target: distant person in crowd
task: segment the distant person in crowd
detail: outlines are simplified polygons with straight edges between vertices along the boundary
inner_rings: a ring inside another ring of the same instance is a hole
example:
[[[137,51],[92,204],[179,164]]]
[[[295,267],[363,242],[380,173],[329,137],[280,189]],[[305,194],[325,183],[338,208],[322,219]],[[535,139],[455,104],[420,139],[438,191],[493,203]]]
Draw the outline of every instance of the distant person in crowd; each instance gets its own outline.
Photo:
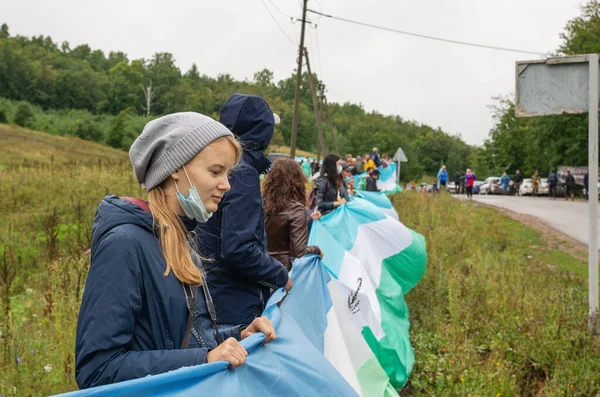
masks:
[[[584,175],[583,181],[584,185],[585,195],[586,200],[589,200],[589,173],[586,169],[586,173]]]
[[[476,178],[475,174],[473,173],[471,169],[467,169],[466,171],[465,178],[465,186],[467,197],[468,199],[472,199],[474,183]]]
[[[446,188],[447,183],[448,179],[448,173],[446,169],[446,165],[442,166],[438,173],[437,178],[439,185],[439,189],[441,190],[445,190]]]
[[[365,155],[364,158],[364,164],[363,166],[365,170],[369,170],[367,169],[372,168],[374,169],[377,168],[377,167],[373,159],[368,156],[370,155]]]
[[[365,172],[364,163],[362,158],[358,157],[355,159],[355,163],[354,166],[357,173],[358,174]]]
[[[355,181],[353,176],[354,171],[354,167],[345,162],[342,162],[342,177],[343,177],[347,192],[349,196],[355,196],[355,190],[354,185]]]
[[[437,193],[438,191],[438,186],[437,182],[434,181],[432,185],[432,190],[431,188],[432,193]]]
[[[374,169],[371,173],[369,177],[367,177],[366,182],[366,191],[377,192],[375,191],[380,191],[378,187],[377,186],[377,180],[378,180],[380,176],[380,172],[378,169]]]
[[[342,166],[340,157],[334,154],[328,154],[323,161],[323,172],[319,178],[315,180],[314,184],[315,194],[315,205],[319,212],[324,216],[330,213],[339,207],[345,204],[349,199],[342,176]]]
[[[460,171],[457,170],[454,175],[453,181],[455,185],[455,194],[459,194],[461,185],[460,183],[461,175]]]
[[[549,191],[550,189],[549,195],[549,199],[556,200],[556,192],[558,181],[558,177],[557,173],[555,169],[552,169],[548,177]]]
[[[348,153],[347,155],[346,153],[345,160],[348,164],[349,163],[353,160],[353,157],[351,153]]]
[[[506,171],[504,171],[503,174],[500,179],[500,182],[503,194],[505,195],[509,194],[510,184],[510,177],[508,176]]]
[[[233,94],[222,107],[220,114],[220,121],[237,136],[244,150],[241,162],[230,174],[231,190],[222,197],[217,213],[205,223],[199,224],[196,229],[198,244],[203,257],[212,259],[204,264],[207,270],[207,281],[217,309],[217,323],[224,329],[235,324],[248,324],[263,312],[272,290],[284,287],[288,292],[292,287],[292,282],[285,267],[276,259],[268,255],[266,235],[264,225],[264,207],[260,184],[260,176],[268,174],[272,167],[272,162],[263,155],[273,136],[275,125],[273,112],[265,100],[257,96]]]
[[[575,179],[574,177],[568,169],[565,182],[566,190],[566,194],[565,198],[568,202],[569,196],[573,202],[574,200]]]
[[[532,194],[535,198],[538,195],[539,189],[541,182],[541,177],[538,170],[536,170],[534,174],[533,174],[531,178],[532,182]]]
[[[198,223],[205,222],[216,212],[220,201],[231,188],[227,176],[239,160],[242,150],[232,133],[220,123],[199,113],[186,112],[168,115],[149,122],[131,147],[129,154],[136,179],[148,193],[148,202],[135,198],[106,196],[98,207],[93,225],[91,262],[78,317],[75,352],[75,377],[80,390],[144,377],[211,362],[228,361],[233,368],[243,364],[248,354],[238,341],[258,332],[265,333],[267,342],[275,339],[276,334],[269,320],[260,316],[222,331],[218,329],[205,279],[204,265],[193,238],[193,230]],[[219,310],[231,310],[226,306],[220,306]]]
[[[294,260],[308,254],[322,255],[321,250],[316,246],[308,246],[308,226],[306,184],[306,178],[299,166],[291,159],[278,159],[274,164],[272,171],[265,177],[262,188],[265,210],[265,228],[267,236],[268,253],[284,265],[290,272]]]
[[[376,147],[374,147],[371,154],[370,153],[370,158],[373,160],[374,164],[374,168],[377,168],[381,166],[381,161],[380,157],[378,153],[378,148]]]
[[[387,153],[383,153],[381,157],[381,164],[382,168],[386,168],[388,167],[390,163],[390,159]]]
[[[522,183],[523,180],[522,175],[521,175],[519,170],[516,170],[515,176],[514,179],[514,195],[519,196],[520,196],[520,187]]]
[[[315,158],[311,164],[311,168],[312,176],[314,176],[320,171],[320,167],[319,163]]]
[[[308,157],[304,159],[301,165],[303,173],[307,179],[308,180],[310,180],[312,176],[312,173],[310,161]]]
[[[460,178],[460,194],[465,194],[466,190],[466,175],[463,173],[461,173]]]
[[[412,182],[410,186],[410,190],[416,191],[416,186],[415,182]]]

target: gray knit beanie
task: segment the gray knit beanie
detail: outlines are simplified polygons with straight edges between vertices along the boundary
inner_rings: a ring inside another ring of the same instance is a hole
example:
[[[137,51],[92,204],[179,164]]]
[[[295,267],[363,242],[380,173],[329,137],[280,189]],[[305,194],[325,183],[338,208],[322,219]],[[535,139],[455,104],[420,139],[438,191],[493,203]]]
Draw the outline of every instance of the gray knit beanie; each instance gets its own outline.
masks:
[[[141,134],[131,146],[129,154],[136,178],[143,188],[149,191],[159,185],[173,173],[191,160],[202,150],[218,138],[234,135],[225,126],[209,117],[198,113],[191,112],[173,113],[154,120],[146,124]]]

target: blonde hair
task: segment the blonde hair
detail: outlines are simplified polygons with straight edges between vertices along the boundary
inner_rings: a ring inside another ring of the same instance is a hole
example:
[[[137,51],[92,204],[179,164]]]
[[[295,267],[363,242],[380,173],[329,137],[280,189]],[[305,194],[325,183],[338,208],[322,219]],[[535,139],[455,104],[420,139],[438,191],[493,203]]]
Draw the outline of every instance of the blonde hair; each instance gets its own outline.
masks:
[[[165,258],[166,263],[165,278],[172,271],[176,278],[183,283],[191,285],[202,285],[202,272],[196,265],[192,259],[191,251],[196,245],[191,235],[184,225],[179,216],[168,206],[165,192],[163,188],[165,183],[164,181],[161,185],[149,191],[148,198],[149,205],[153,218],[154,222],[157,226],[161,249]],[[226,138],[232,145],[235,152],[235,164],[239,163],[242,153],[242,149],[238,141],[232,137],[223,137],[213,141],[216,142]]]

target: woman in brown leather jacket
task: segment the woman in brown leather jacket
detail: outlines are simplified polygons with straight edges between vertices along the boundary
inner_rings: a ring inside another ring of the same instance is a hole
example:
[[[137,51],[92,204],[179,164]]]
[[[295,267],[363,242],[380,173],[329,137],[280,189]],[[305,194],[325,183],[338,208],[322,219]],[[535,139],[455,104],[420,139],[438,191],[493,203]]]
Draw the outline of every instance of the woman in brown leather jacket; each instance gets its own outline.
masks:
[[[263,184],[263,196],[265,212],[265,228],[267,236],[267,248],[269,254],[285,265],[287,269],[291,271],[293,260],[308,254],[322,255],[321,250],[316,246],[307,246],[308,240],[308,220],[306,190],[306,179],[300,166],[292,158],[275,160],[272,169],[265,178]]]

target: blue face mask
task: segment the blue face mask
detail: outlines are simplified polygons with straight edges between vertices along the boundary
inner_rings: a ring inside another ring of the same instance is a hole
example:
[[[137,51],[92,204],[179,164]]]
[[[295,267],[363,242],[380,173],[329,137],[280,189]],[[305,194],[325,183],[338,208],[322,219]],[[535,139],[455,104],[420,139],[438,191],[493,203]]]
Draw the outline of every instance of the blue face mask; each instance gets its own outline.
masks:
[[[186,216],[190,219],[203,223],[207,222],[211,218],[212,214],[211,212],[207,211],[203,203],[198,194],[196,187],[191,185],[191,181],[184,166],[183,168],[190,185],[189,193],[189,197],[186,197],[180,192],[176,180],[175,183],[177,191],[176,197]]]
[[[345,182],[346,184],[350,182],[352,179],[352,178],[353,177],[349,176],[345,178]]]

